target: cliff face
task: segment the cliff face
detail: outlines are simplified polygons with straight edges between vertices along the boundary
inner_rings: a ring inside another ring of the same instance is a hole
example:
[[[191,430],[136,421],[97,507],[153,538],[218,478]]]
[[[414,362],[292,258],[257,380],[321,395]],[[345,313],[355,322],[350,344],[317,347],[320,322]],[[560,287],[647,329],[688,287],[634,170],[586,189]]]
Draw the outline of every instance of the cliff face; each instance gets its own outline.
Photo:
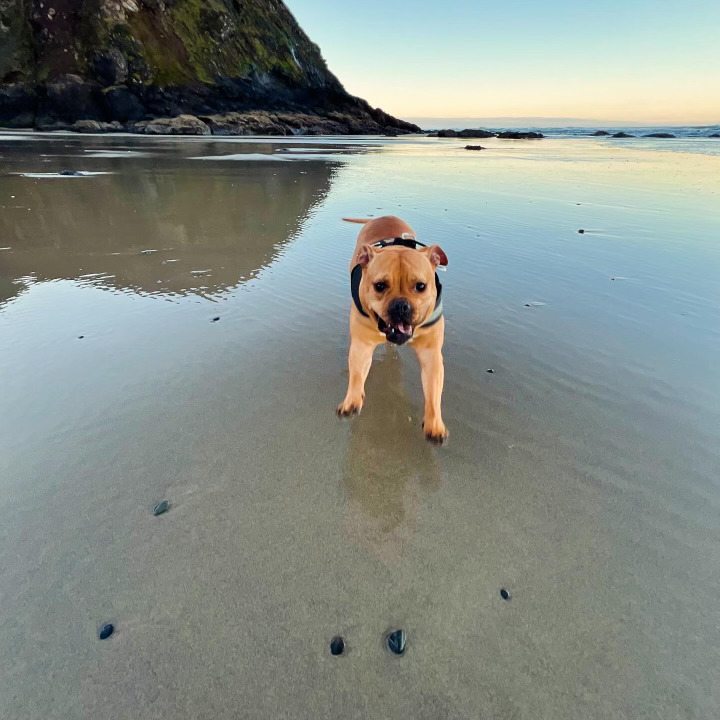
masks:
[[[364,100],[350,96],[327,67],[318,48],[305,34],[282,0],[0,0],[0,123],[9,126],[64,126],[79,120],[127,123],[184,114],[215,116],[230,113],[251,117],[254,111],[297,113],[316,118],[320,130],[324,119],[347,126],[347,132],[406,132],[418,129],[370,107]]]

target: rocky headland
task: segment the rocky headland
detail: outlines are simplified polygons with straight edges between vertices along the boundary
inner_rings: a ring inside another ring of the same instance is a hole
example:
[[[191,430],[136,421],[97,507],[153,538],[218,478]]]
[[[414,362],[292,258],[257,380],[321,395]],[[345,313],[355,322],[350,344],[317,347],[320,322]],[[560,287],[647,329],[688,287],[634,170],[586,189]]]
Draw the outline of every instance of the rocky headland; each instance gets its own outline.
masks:
[[[328,68],[321,54],[281,0],[26,0],[0,0],[0,127],[87,132],[127,131],[152,134],[261,134],[284,135],[323,134],[401,134],[421,131],[417,126],[398,119],[349,94]]]

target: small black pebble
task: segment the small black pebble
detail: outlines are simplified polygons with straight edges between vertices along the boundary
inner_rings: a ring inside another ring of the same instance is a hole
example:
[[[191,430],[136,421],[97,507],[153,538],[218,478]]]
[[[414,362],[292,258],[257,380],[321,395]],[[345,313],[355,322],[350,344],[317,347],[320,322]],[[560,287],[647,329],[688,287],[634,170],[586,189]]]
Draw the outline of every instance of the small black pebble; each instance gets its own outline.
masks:
[[[169,503],[167,500],[163,500],[154,507],[152,512],[154,516],[160,515],[166,512],[169,508]]]
[[[82,339],[85,337],[82,335],[77,337],[79,338],[77,339]]]
[[[400,629],[392,632],[386,637],[386,643],[389,650],[396,655],[403,655],[406,650],[406,644],[407,640],[405,631]]]
[[[494,369],[490,368],[485,371],[488,373],[493,374],[495,372]]]
[[[219,321],[220,317],[218,316],[212,318],[211,322],[215,322]]]
[[[526,302],[525,307],[531,307],[531,306],[528,302],[527,304]]]
[[[333,656],[337,656],[343,654],[345,646],[344,639],[340,636],[336,636],[331,639],[330,645],[330,651]]]
[[[113,634],[114,630],[114,626],[111,624],[106,624],[100,629],[99,634],[99,639],[104,640],[108,638]]]
[[[506,589],[502,588],[500,591],[500,594],[503,600],[510,600],[510,595]]]
[[[578,232],[580,234],[584,234],[585,232],[585,230],[583,229],[579,229]]]

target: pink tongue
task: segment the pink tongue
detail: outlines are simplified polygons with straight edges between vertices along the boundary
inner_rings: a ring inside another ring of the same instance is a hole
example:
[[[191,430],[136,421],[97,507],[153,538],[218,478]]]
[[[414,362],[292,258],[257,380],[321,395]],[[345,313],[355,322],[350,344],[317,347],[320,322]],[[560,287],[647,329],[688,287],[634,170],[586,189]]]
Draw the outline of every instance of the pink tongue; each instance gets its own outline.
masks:
[[[412,331],[411,326],[408,324],[398,324],[397,329],[402,333],[408,335],[410,335]]]

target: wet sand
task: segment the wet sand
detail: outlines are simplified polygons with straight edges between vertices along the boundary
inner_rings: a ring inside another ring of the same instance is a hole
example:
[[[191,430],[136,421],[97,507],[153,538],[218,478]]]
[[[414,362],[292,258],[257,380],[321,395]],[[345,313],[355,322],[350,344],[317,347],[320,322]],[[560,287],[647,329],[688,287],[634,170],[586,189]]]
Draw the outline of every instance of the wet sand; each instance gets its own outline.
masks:
[[[714,718],[720,706],[720,298],[720,157],[583,140],[483,141],[487,151],[466,153],[462,142],[419,139],[270,141],[11,135],[0,142],[0,314],[0,717],[7,718],[480,718],[499,719]],[[338,218],[393,213],[409,220],[424,241],[440,242],[451,262],[442,277],[447,321],[444,414],[452,438],[439,450],[422,439],[420,377],[411,350],[380,348],[371,371],[363,415],[345,423],[332,414],[345,391],[349,299],[347,265],[357,229]],[[396,626],[408,631],[408,651],[398,658],[383,648],[382,635]],[[339,633],[347,643],[345,655],[332,657],[328,643]],[[64,169],[107,174],[55,178]],[[97,631],[109,621],[116,632],[101,642]],[[169,512],[154,518],[151,508],[165,498]]]

